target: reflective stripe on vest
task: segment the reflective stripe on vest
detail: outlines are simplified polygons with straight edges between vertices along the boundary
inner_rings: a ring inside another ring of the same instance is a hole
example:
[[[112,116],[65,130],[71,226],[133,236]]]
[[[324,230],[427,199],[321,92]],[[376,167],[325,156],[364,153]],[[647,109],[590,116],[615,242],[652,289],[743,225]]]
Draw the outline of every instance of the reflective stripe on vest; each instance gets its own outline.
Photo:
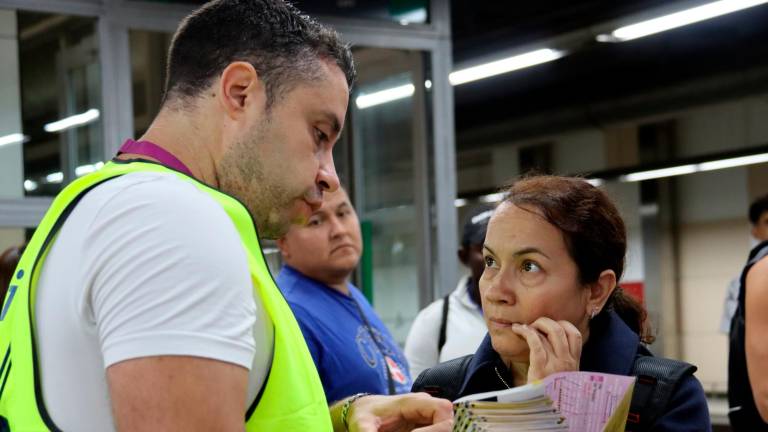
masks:
[[[82,196],[92,188],[105,181],[126,174],[137,172],[156,172],[172,174],[194,185],[214,199],[227,213],[238,232],[246,253],[254,287],[254,295],[260,298],[274,325],[274,351],[270,370],[255,406],[251,406],[246,414],[246,430],[250,432],[271,430],[311,432],[333,430],[321,382],[299,327],[288,305],[275,284],[264,259],[252,218],[240,202],[183,174],[154,163],[133,161],[129,163],[113,161],[107,164],[100,170],[76,180],[64,189],[54,200],[27,246],[14,275],[0,314],[0,415],[7,421],[11,431],[57,431],[54,419],[50,418],[43,403],[35,340],[35,292],[40,271],[51,244],[63,222]]]

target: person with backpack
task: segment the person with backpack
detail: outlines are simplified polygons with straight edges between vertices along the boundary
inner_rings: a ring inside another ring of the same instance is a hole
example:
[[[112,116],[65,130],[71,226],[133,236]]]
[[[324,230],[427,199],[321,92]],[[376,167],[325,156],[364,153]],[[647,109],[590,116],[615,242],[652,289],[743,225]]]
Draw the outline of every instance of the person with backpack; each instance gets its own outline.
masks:
[[[471,272],[460,279],[456,287],[452,292],[430,304],[416,316],[406,340],[404,352],[410,367],[411,376],[416,376],[426,369],[445,361],[473,353],[488,332],[483,317],[478,286],[478,281],[484,270],[482,245],[485,239],[487,225],[494,208],[489,205],[481,205],[472,208],[467,215],[463,227],[461,246],[458,251],[458,258]]]
[[[733,431],[768,431],[768,372],[764,366],[768,360],[768,345],[764,336],[768,330],[768,317],[764,312],[768,306],[768,249],[768,240],[764,240],[753,248],[739,279],[736,299],[737,303],[731,322],[729,344],[728,392],[729,406],[729,420]],[[768,210],[763,210],[753,218],[753,206],[750,210],[750,219],[755,220],[753,233],[766,225]]]
[[[484,247],[485,270],[479,282],[484,315],[489,333],[474,354],[447,362],[425,371],[415,381],[412,391],[425,391],[435,396],[453,400],[466,395],[515,387],[538,380],[556,372],[581,370],[637,377],[626,426],[626,431],[709,431],[711,427],[706,398],[700,382],[694,377],[695,366],[674,360],[654,357],[645,345],[653,341],[645,309],[623,293],[618,283],[623,273],[627,243],[625,226],[615,206],[605,193],[582,179],[552,176],[537,176],[523,179],[515,183],[490,219]]]

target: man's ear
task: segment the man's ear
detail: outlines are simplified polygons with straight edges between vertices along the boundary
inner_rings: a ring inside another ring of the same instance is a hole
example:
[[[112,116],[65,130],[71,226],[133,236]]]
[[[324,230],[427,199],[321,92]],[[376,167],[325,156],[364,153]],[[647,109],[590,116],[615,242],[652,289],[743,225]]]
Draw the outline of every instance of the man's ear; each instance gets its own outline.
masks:
[[[218,90],[215,96],[219,103],[230,118],[237,119],[244,116],[248,107],[254,105],[262,109],[266,108],[266,91],[264,84],[256,70],[249,62],[237,61],[231,63],[222,71],[218,85]]]
[[[587,308],[586,315],[590,316],[594,313],[599,313],[603,308],[609,297],[617,285],[617,280],[615,272],[612,270],[604,270],[599,276],[597,281],[589,286],[589,297],[587,303]]]
[[[276,243],[281,252],[282,257],[286,260],[290,258],[290,249],[288,245],[288,243],[285,239],[285,237],[282,237],[278,239],[277,238]]]

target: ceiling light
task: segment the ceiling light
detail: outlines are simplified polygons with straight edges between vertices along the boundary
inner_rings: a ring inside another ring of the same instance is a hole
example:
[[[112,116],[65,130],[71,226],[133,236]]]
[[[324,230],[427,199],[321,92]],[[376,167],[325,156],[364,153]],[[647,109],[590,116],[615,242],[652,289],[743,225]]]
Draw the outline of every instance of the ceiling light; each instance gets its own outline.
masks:
[[[396,100],[405,98],[413,95],[415,88],[413,84],[407,84],[391,88],[368,94],[364,94],[357,97],[355,101],[358,108],[363,109]]]
[[[501,74],[525,68],[558,59],[565,55],[565,51],[560,51],[548,48],[544,48],[526,53],[483,64],[455,71],[449,74],[449,80],[452,85],[458,85]]]
[[[700,171],[707,171],[728,168],[748,165],[768,162],[768,153],[762,153],[764,154],[759,154],[725,159],[700,163],[699,168]]]
[[[619,180],[623,182],[633,182],[659,178],[681,175],[693,173],[698,171],[698,167],[697,164],[688,164],[679,166],[638,172],[628,174],[620,176]]]
[[[46,175],[45,180],[49,183],[60,183],[62,182],[64,177],[62,172],[56,172]]]
[[[0,146],[15,144],[20,144],[25,142],[30,138],[20,133],[13,133],[5,136],[0,136]]]
[[[76,167],[75,172],[76,176],[79,177],[84,175],[95,171],[103,167],[104,163],[102,162],[98,162],[94,164],[89,164],[83,165]]]
[[[599,178],[592,178],[590,179],[585,179],[585,181],[595,187],[599,187],[603,185],[605,182],[603,179]]]
[[[479,201],[485,203],[494,203],[499,202],[505,198],[506,196],[507,195],[503,192],[498,192],[500,193],[495,193],[489,194],[482,196],[479,197]]]
[[[51,133],[58,132],[90,123],[98,119],[100,115],[99,109],[89,109],[88,111],[78,114],[44,125],[44,130]]]
[[[458,207],[462,207],[466,205],[467,205],[468,201],[466,199],[460,198],[458,198],[454,200],[454,206],[458,208]]]
[[[603,42],[621,42],[635,39],[720,16],[766,3],[768,0],[721,0],[644,21],[619,28],[610,33],[597,36],[597,40]]]
[[[23,182],[24,189],[29,192],[34,191],[38,188],[38,183],[34,181],[27,179]]]

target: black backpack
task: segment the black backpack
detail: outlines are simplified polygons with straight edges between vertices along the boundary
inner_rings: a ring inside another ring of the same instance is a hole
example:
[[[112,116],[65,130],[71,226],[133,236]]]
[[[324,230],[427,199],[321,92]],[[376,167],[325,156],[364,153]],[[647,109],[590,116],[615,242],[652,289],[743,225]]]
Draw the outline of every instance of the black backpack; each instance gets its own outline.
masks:
[[[637,377],[632,398],[625,431],[648,431],[662,415],[668,411],[668,404],[678,385],[688,376],[693,374],[697,368],[690,364],[676,360],[654,357],[645,347],[641,347],[640,352],[635,360],[631,374]],[[457,399],[466,372],[473,355],[469,355],[445,362],[424,371],[415,381],[412,388],[413,392],[426,392],[434,396],[452,400]]]

